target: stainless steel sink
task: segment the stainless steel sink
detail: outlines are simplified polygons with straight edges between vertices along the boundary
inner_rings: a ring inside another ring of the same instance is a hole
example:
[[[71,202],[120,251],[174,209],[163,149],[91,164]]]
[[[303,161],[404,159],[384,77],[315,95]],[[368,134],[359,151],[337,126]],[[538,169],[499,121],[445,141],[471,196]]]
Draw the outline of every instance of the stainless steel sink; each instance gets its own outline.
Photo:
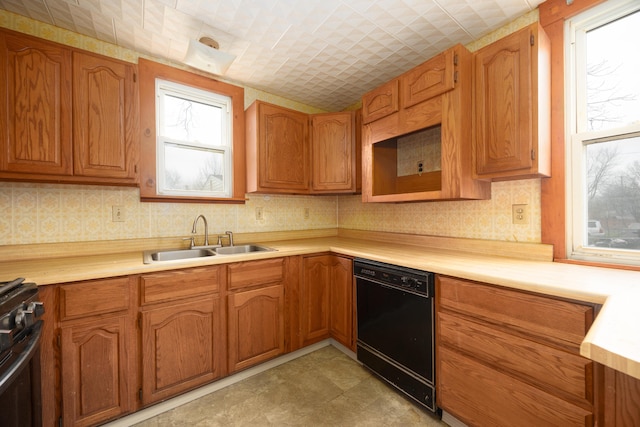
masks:
[[[215,252],[219,255],[246,254],[247,253],[275,251],[275,249],[270,248],[262,246],[250,244],[242,245],[228,246],[215,248]]]
[[[204,248],[200,249],[176,249],[153,251],[145,251],[143,254],[143,261],[146,265],[154,262],[169,261],[191,259],[214,256],[217,254],[213,249]]]

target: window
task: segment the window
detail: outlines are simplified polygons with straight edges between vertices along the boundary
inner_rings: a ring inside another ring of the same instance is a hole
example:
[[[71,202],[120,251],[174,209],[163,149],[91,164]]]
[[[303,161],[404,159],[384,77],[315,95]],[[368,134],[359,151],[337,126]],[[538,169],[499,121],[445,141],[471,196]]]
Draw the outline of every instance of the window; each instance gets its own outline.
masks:
[[[157,193],[163,195],[227,198],[232,196],[233,180],[231,130],[231,99],[226,96],[176,83],[157,79],[156,84],[157,156]]]
[[[603,4],[566,21],[566,52],[567,124],[568,158],[567,171],[567,203],[568,258],[640,265],[640,77],[640,59],[636,44],[640,37],[640,4],[635,0],[614,0]]]

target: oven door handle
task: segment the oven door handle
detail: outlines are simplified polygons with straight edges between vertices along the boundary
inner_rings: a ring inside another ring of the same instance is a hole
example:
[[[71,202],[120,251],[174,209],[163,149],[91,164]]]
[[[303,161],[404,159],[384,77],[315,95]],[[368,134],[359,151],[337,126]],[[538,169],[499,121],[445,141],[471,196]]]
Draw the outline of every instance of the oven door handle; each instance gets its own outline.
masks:
[[[29,363],[29,362],[39,348],[43,321],[39,319],[31,328],[32,331],[28,338],[28,341],[23,341],[10,349],[13,353],[18,346],[18,350],[17,356],[10,356],[10,358],[15,358],[7,369],[2,369],[2,373],[0,376],[0,397],[11,384],[14,378],[16,378]]]

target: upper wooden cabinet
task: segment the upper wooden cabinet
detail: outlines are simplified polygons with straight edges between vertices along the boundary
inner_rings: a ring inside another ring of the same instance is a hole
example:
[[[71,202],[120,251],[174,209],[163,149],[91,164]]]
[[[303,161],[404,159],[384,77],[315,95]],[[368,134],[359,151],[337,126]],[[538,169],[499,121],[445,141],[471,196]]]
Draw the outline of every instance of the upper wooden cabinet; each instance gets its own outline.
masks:
[[[375,89],[363,95],[362,102],[362,118],[363,124],[366,124],[399,111],[399,79],[394,79]]]
[[[0,31],[0,82],[3,94],[0,115],[0,146],[2,150],[0,157],[0,177],[6,173],[29,174],[69,175],[73,172],[71,139],[72,127],[72,56],[70,50],[62,46],[19,34]]]
[[[245,112],[247,151],[247,192],[300,194],[353,193],[357,189],[356,164],[357,158],[356,151],[355,112],[345,112],[310,115],[260,101],[255,101]]]
[[[488,183],[473,179],[472,138],[472,57],[470,52],[461,45],[457,45],[402,75],[379,93],[375,90],[363,98],[362,158],[362,202],[395,202],[433,200],[490,199],[490,187]],[[367,109],[392,99],[394,85],[398,86],[399,98],[397,111],[386,109],[387,114],[375,116],[378,120],[365,119]]]
[[[308,118],[307,114],[262,102],[257,100],[246,111],[245,115],[247,154],[247,192],[304,193],[309,191],[310,180],[308,130]]]
[[[535,23],[475,52],[475,135],[476,173],[478,178],[503,179],[525,178],[550,175],[550,42],[539,24]]]
[[[311,116],[311,137],[312,189],[313,193],[328,192],[333,193],[337,191],[354,192],[356,185],[356,156],[355,131],[355,112],[339,112],[338,113],[318,114]]]
[[[136,178],[138,114],[138,104],[137,87],[134,82],[134,66],[128,63],[84,53],[74,52],[73,61],[74,127],[74,174],[80,176],[110,178],[132,179]]]
[[[0,83],[6,92],[0,107],[0,178],[22,180],[135,185],[137,180],[138,143],[137,139],[138,119],[138,94],[134,76],[136,65],[92,54],[4,29],[0,33]]]

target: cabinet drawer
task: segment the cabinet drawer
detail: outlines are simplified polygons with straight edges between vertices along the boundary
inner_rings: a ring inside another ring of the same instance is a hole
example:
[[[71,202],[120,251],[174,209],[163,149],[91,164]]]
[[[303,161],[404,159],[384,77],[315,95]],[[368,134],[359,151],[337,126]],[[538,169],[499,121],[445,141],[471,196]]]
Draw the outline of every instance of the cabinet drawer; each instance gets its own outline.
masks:
[[[283,281],[284,275],[284,258],[235,263],[228,266],[228,274],[229,290],[234,290],[269,284]]]
[[[593,320],[594,314],[593,306],[560,300],[549,297],[448,277],[438,276],[438,285],[436,296],[440,309],[452,309],[486,321],[495,323],[546,342],[577,351]]]
[[[427,100],[450,90],[454,89],[454,51],[450,49],[436,56],[406,73],[400,77],[400,89],[402,96],[402,108],[408,108],[420,102]]]
[[[121,277],[123,278],[106,279],[60,286],[60,320],[64,321],[70,319],[90,315],[104,314],[109,313],[128,310],[130,305],[129,277]]]
[[[497,329],[464,319],[449,313],[439,313],[437,322],[439,345],[445,345],[459,350],[472,356],[474,360],[496,367],[497,370],[509,372],[526,381],[563,398],[569,399],[577,404],[590,406],[593,402],[593,385],[588,380],[592,379],[593,371],[593,363],[588,359],[551,347],[509,334]]]
[[[141,305],[144,305],[161,302],[171,301],[178,299],[216,292],[220,291],[220,285],[224,280],[225,266],[217,266],[215,267],[205,267],[155,273],[143,275],[140,279]]]
[[[365,94],[362,99],[362,116],[363,124],[366,124],[399,111],[399,80],[395,79]]]
[[[592,426],[594,421],[592,413],[542,391],[537,388],[499,372],[447,348],[443,347],[439,351],[438,393],[438,405],[469,425],[498,427],[525,426]]]

